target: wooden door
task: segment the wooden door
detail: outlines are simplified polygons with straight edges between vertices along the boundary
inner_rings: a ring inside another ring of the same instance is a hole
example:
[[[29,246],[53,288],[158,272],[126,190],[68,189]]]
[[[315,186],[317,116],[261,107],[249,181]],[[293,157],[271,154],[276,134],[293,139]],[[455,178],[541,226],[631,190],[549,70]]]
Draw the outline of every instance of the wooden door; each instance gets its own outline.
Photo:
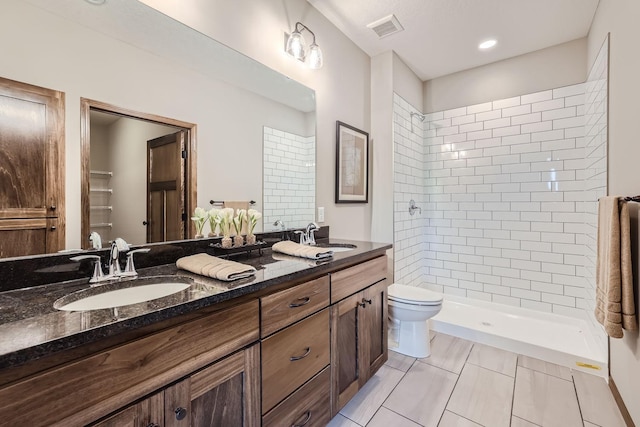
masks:
[[[94,427],[159,427],[164,425],[163,400],[163,393],[159,392],[109,417],[92,425]]]
[[[363,293],[359,292],[331,306],[331,346],[332,350],[331,357],[332,381],[332,418],[356,394],[360,386],[361,369],[359,369],[359,361],[362,356],[362,351],[358,328],[363,311],[362,302]]]
[[[361,370],[360,383],[361,386],[372,377],[383,364],[387,361],[388,353],[388,317],[387,294],[387,280],[383,280],[363,290],[363,297],[362,301],[365,305],[363,309],[362,321],[359,326],[359,335],[361,339],[363,351],[360,366]]]
[[[186,157],[185,144],[187,137],[187,131],[179,131],[179,132],[154,139],[147,142],[147,161],[148,171],[147,194],[147,243],[185,239],[186,212],[185,211],[185,162],[184,157]]]
[[[248,427],[259,426],[261,421],[260,412],[260,348],[258,343],[250,347],[236,353],[192,375],[186,379],[165,390],[164,399],[165,422],[163,426],[170,427],[243,426]]]
[[[11,80],[0,78],[0,241],[5,241],[0,247],[0,257],[6,257],[55,252],[64,248],[65,240],[64,171],[64,93]]]

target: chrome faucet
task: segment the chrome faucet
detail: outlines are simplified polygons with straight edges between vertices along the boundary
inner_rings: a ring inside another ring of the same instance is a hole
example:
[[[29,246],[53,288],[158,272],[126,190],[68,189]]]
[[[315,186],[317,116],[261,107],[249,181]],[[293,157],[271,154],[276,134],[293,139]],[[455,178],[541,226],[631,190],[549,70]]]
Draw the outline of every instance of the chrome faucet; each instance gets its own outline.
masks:
[[[111,277],[117,277],[122,275],[122,272],[119,261],[119,256],[120,252],[129,251],[129,246],[124,239],[120,238],[116,238],[111,245],[110,254],[107,262],[108,276]]]
[[[314,222],[312,222],[307,225],[305,235],[307,244],[312,245],[316,245],[316,243],[314,233],[319,229],[318,225]]]
[[[277,219],[273,224],[275,227],[280,226],[282,231],[286,230],[285,229],[285,225],[284,222],[279,219]]]

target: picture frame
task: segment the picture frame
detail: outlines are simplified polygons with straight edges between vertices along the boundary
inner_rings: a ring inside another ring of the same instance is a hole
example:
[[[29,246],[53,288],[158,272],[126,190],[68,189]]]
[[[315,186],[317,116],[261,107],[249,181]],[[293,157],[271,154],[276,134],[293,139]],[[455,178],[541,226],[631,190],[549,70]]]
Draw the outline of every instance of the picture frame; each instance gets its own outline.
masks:
[[[336,168],[335,191],[335,203],[368,203],[369,134],[361,130],[340,121],[336,121]]]

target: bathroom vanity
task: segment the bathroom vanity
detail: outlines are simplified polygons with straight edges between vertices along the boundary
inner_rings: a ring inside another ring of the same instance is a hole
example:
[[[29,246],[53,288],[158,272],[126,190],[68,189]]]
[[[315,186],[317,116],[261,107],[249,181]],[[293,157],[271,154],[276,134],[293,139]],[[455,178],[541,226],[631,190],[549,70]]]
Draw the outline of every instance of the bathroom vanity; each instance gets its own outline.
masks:
[[[197,290],[160,309],[152,304],[135,304],[143,310],[127,318],[104,321],[84,319],[86,327],[54,338],[0,355],[0,425],[23,425],[177,426],[224,425],[234,426],[313,425],[324,426],[353,396],[387,359],[387,258],[384,253],[391,245],[354,241],[358,248],[348,252],[336,253],[331,261],[319,264],[306,260],[279,257],[268,249],[259,257],[251,259],[252,266],[261,266],[255,277],[236,283],[225,283],[177,271],[173,263],[142,270],[142,275],[177,275],[191,277]],[[81,313],[55,311],[42,314],[55,329],[74,322]]]

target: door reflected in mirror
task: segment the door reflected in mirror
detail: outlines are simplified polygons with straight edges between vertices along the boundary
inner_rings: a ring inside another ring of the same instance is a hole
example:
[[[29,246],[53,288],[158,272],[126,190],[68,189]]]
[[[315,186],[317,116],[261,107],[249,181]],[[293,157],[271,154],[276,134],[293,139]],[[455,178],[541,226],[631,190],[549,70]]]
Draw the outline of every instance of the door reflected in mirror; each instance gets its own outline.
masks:
[[[83,134],[82,145],[88,156],[88,186],[83,183],[89,194],[82,199],[88,201],[88,209],[83,209],[83,234],[94,237],[82,245],[86,248],[97,247],[99,242],[106,244],[119,237],[134,245],[185,239],[189,237],[189,218],[190,182],[195,189],[195,179],[188,161],[196,155],[190,152],[196,141],[191,141],[191,134],[195,125],[144,113],[127,111],[92,100],[83,100],[85,114],[81,117],[88,131]],[[86,166],[82,177],[87,176]],[[95,233],[100,234],[100,239],[95,238]]]

